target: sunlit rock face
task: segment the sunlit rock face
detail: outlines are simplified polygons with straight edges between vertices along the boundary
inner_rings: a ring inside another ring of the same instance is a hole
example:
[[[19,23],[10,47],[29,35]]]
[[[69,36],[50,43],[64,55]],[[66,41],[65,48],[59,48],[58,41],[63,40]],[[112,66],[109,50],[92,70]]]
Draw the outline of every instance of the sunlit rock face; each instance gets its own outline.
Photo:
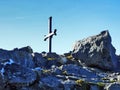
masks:
[[[111,37],[108,31],[102,31],[100,34],[86,38],[82,40],[77,41],[74,46],[73,51],[73,57],[80,60],[88,66],[96,67],[106,70],[104,69],[108,70],[112,70],[116,68],[117,68],[118,64],[117,66],[118,61],[116,56],[115,54],[116,50],[115,49],[111,43]]]

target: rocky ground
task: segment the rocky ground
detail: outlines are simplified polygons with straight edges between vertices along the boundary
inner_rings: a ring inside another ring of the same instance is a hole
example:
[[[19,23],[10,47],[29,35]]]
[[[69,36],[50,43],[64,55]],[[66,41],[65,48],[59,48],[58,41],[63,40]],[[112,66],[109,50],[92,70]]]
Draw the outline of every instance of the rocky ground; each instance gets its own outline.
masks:
[[[37,53],[33,52],[32,48],[28,46],[27,47],[19,48],[21,49],[16,48],[13,50],[9,50],[11,51],[0,49],[0,90],[120,90],[120,70],[119,66],[120,60],[120,56],[115,54],[115,49],[111,43],[111,37],[108,31],[104,31],[99,34],[94,36],[89,37],[85,39],[77,41],[74,46],[73,50],[69,52],[62,55],[58,55],[57,53],[45,53],[47,52]]]

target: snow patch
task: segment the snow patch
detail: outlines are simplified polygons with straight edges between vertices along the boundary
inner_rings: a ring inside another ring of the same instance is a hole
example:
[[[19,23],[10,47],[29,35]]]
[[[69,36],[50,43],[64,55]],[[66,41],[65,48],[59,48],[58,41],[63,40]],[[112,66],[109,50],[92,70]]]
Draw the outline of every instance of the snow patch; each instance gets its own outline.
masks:
[[[3,77],[4,77],[4,73],[5,71],[3,67],[0,71],[0,72],[2,76]]]
[[[5,65],[9,64],[10,65],[14,63],[15,62],[11,59],[8,59],[10,60],[2,64]]]
[[[35,55],[33,52],[32,54],[33,58]]]
[[[39,71],[44,70],[40,67],[37,67],[31,70],[35,71]]]

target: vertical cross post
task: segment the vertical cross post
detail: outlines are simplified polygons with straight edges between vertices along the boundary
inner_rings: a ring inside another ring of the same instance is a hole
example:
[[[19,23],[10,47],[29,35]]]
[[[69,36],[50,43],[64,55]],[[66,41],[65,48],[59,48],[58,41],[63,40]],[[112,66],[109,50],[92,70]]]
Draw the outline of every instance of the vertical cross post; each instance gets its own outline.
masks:
[[[50,54],[52,51],[52,39],[53,35],[57,35],[56,32],[57,30],[55,28],[53,33],[52,31],[52,17],[49,17],[48,24],[48,35],[45,35],[44,41],[47,41],[45,40],[49,39],[48,49]]]
[[[49,34],[52,33],[52,17],[49,17],[49,21],[48,24],[49,22],[48,32]],[[52,36],[50,36],[49,39],[48,50],[49,48],[49,53],[51,53],[52,43]]]

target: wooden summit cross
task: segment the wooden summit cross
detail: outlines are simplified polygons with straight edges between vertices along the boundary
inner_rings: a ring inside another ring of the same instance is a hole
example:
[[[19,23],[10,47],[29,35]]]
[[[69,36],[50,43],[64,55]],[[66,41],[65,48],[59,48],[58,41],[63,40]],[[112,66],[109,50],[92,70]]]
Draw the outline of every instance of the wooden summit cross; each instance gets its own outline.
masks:
[[[45,40],[49,39],[48,50],[49,48],[49,53],[53,52],[52,51],[52,39],[53,35],[57,35],[56,32],[57,30],[55,28],[53,33],[52,31],[52,17],[49,17],[48,26],[48,35],[45,35],[44,41],[47,41]]]

